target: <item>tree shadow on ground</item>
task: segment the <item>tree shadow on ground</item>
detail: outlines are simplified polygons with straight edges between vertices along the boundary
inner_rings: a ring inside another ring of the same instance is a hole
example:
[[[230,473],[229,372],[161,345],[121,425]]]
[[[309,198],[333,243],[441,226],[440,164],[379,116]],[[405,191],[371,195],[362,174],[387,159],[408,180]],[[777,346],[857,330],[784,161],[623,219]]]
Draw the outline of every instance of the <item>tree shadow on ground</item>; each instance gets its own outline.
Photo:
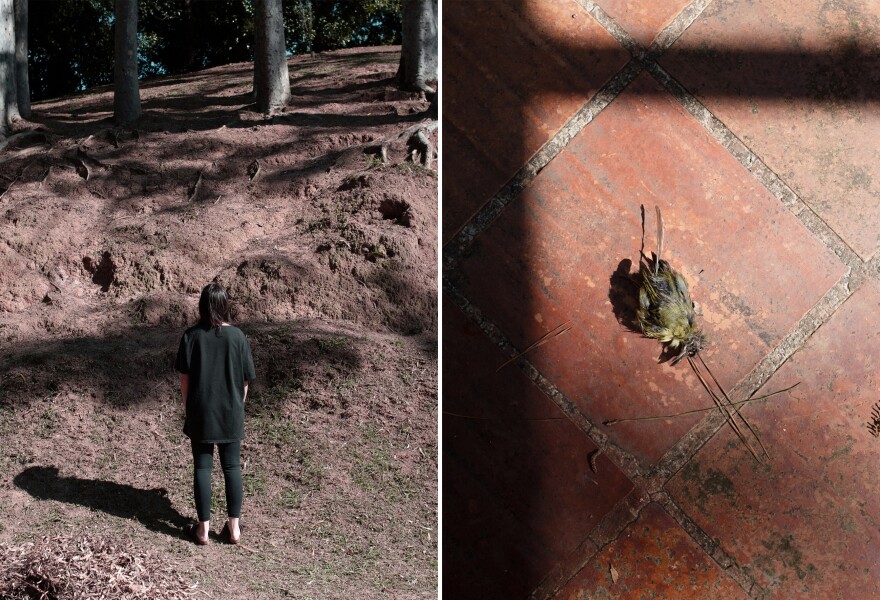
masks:
[[[70,477],[60,477],[58,467],[33,466],[24,470],[13,478],[14,484],[38,500],[52,500],[81,506],[119,518],[137,521],[151,531],[180,538],[185,536],[182,528],[191,521],[173,508],[165,488],[142,489],[127,485],[108,481]]]
[[[180,326],[132,327],[120,335],[90,336],[54,341],[19,342],[15,350],[1,354],[0,378],[6,383],[0,391],[0,406],[24,407],[33,399],[66,391],[93,395],[104,404],[120,408],[130,408],[150,403],[179,392],[174,364],[178,343],[187,325]],[[239,323],[250,342],[258,377],[249,396],[249,409],[276,409],[285,401],[290,393],[319,382],[324,369],[332,368],[354,373],[363,368],[363,353],[368,349],[360,342],[354,341],[354,334],[341,327],[310,320],[296,320],[270,323]],[[348,343],[337,343],[343,337],[352,341]]]

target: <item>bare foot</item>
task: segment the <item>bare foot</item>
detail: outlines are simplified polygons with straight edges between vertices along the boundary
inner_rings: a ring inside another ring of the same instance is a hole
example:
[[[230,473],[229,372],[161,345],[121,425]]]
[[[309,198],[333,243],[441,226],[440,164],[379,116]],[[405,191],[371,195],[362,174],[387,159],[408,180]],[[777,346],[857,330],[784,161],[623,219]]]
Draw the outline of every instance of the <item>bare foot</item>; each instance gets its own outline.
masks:
[[[240,540],[241,533],[240,530],[239,518],[229,517],[227,523],[227,529],[229,536],[230,543],[237,544]]]
[[[210,527],[210,521],[200,521],[197,527],[196,531],[196,535],[199,541],[207,543],[209,537]]]

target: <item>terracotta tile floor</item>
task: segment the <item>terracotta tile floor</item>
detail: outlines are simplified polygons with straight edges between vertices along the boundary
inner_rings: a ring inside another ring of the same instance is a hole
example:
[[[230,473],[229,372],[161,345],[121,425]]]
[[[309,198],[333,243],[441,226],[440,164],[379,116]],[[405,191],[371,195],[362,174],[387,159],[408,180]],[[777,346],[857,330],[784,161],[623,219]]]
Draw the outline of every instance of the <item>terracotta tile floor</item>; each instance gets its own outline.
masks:
[[[443,264],[442,591],[447,598],[855,598],[880,596],[880,487],[871,476],[880,442],[868,426],[880,397],[880,252],[880,12],[874,4],[850,0],[821,4],[799,0],[618,2],[601,0],[443,0]],[[664,256],[686,276],[709,344],[701,354],[724,386],[737,400],[799,384],[793,391],[742,408],[770,455],[763,465],[756,462],[717,411],[608,426],[608,419],[675,413],[713,404],[686,363],[657,363],[662,347],[635,331],[633,273],[642,240],[641,204],[645,206],[645,251],[656,250],[654,205],[662,207],[665,226]],[[541,339],[544,343],[504,367],[503,363]]]

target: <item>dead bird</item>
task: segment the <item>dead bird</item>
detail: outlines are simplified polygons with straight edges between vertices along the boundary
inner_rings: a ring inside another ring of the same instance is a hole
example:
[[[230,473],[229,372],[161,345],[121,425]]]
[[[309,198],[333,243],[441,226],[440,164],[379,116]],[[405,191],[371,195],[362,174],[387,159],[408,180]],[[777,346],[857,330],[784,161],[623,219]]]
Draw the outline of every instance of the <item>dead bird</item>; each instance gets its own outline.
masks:
[[[672,364],[677,364],[684,356],[694,357],[704,346],[707,340],[696,323],[695,306],[691,299],[687,283],[681,274],[674,270],[667,261],[661,258],[664,232],[660,209],[656,206],[657,228],[657,252],[652,254],[650,259],[641,251],[639,272],[641,279],[639,294],[639,306],[636,312],[639,324],[645,336],[667,344],[670,349],[680,349]]]
[[[636,314],[644,336],[658,340],[679,353],[672,361],[673,366],[686,356],[694,373],[740,439],[759,463],[763,462],[759,454],[750,443],[738,420],[745,425],[758,442],[764,456],[768,455],[757,433],[712,373],[699,354],[706,344],[706,339],[696,322],[695,305],[690,296],[687,283],[681,274],[676,271],[661,257],[663,245],[664,230],[660,208],[655,206],[657,222],[657,252],[649,258],[644,254],[644,238],[640,255],[640,272],[639,305]],[[700,371],[695,356],[718,389],[717,393]]]

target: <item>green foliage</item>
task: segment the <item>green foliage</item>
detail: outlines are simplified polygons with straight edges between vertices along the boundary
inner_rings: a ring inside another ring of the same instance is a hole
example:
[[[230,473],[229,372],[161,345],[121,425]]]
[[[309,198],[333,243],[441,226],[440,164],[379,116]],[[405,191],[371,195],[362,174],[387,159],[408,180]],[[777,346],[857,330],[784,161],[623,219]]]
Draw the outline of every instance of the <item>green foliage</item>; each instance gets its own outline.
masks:
[[[113,75],[113,0],[30,0],[29,6],[29,82],[34,100],[61,96],[86,88],[111,83]]]
[[[253,60],[254,24],[254,0],[138,0],[139,74],[141,78],[186,72],[234,62]],[[29,52],[30,82],[34,100],[60,96],[113,82],[113,46],[114,0],[30,0]],[[401,43],[401,0],[284,0],[283,7],[288,51],[293,54],[369,45],[383,45]]]
[[[401,41],[401,0],[300,0],[286,2],[285,15],[288,34],[288,44],[295,52],[303,32],[312,31],[314,38],[313,51],[322,51],[347,47],[394,44]],[[307,25],[299,21],[293,21],[290,17],[310,12],[304,6],[310,7],[313,14],[313,25],[310,30]]]
[[[170,73],[180,73],[233,62],[253,60],[254,20],[253,3],[249,0],[191,0],[185,3],[178,0],[147,0],[139,2],[139,32],[140,76],[145,77]]]

